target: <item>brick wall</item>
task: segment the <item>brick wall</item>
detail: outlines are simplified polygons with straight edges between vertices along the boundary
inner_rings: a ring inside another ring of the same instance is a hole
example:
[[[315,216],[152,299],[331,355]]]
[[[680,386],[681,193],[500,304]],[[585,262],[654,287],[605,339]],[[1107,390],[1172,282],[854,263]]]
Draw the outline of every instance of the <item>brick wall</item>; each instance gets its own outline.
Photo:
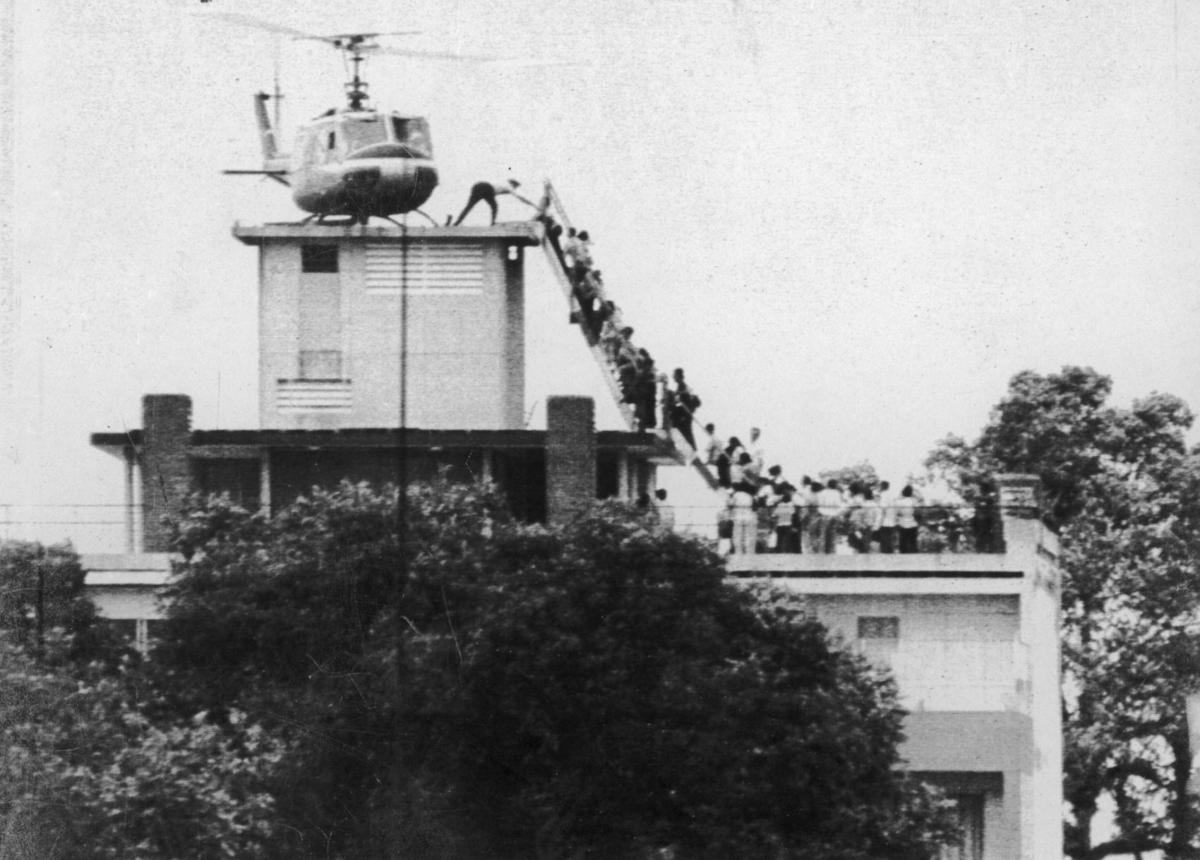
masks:
[[[596,444],[594,425],[594,403],[591,398],[558,396],[547,398],[547,415],[546,486],[548,520],[553,523],[566,521],[587,510],[595,498],[597,485]]]
[[[139,456],[142,485],[144,551],[149,552],[167,552],[171,531],[162,519],[177,516],[183,500],[191,489],[191,481],[188,446],[191,429],[191,399],[184,395],[146,395],[143,399],[143,446]]]

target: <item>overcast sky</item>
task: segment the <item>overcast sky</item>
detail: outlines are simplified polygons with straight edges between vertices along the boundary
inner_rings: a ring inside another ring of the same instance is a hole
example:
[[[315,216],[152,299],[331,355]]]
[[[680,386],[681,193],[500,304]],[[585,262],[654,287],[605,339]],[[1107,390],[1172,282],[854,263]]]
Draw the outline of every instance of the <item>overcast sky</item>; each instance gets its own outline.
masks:
[[[438,220],[460,209],[472,181],[513,176],[531,188],[552,177],[573,219],[592,233],[597,266],[638,337],[666,369],[681,365],[704,402],[702,414],[726,434],[763,426],[770,458],[798,474],[870,459],[885,476],[901,478],[949,431],[973,438],[1014,373],[1083,363],[1113,376],[1118,404],[1158,389],[1200,403],[1200,4],[1179,0],[1038,3],[534,2],[311,3],[219,0],[154,4],[14,1],[15,47],[9,66],[14,98],[5,131],[13,185],[3,213],[12,223],[8,254],[17,299],[0,498],[8,519],[47,521],[39,537],[73,536],[82,549],[121,548],[70,522],[84,514],[34,506],[120,502],[121,466],[87,444],[89,433],[139,427],[141,394],[173,391],[193,396],[196,428],[256,427],[256,252],[230,237],[232,223],[295,218],[287,189],[255,178],[220,176],[221,168],[260,166],[250,94],[269,87],[278,55],[286,130],[341,101],[342,65],[330,49],[208,19],[207,11],[239,12],[314,33],[420,29],[398,45],[581,64],[529,68],[375,58],[366,70],[377,104],[423,113],[431,120],[441,183],[425,210]],[[528,256],[528,404],[539,427],[547,394],[591,393],[601,404],[601,426],[616,427],[616,412],[540,254]],[[501,217],[526,214],[502,201]]]

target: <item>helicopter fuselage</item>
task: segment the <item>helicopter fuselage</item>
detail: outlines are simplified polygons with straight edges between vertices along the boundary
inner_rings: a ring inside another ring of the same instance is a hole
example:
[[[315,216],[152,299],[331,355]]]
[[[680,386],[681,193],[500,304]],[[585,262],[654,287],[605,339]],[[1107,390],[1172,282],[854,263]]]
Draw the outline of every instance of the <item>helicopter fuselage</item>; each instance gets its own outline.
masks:
[[[303,210],[319,215],[386,216],[415,210],[428,200],[438,182],[427,123],[424,119],[368,109],[329,112],[300,128],[288,173],[295,203]]]

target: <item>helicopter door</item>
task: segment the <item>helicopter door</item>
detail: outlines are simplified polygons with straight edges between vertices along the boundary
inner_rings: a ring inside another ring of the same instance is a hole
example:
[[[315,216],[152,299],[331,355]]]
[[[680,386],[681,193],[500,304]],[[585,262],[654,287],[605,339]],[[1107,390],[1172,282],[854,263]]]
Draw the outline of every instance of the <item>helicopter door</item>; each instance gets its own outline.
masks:
[[[312,166],[320,166],[331,162],[335,163],[341,160],[341,142],[335,124],[331,122],[322,122],[309,127],[304,133],[301,146],[297,146],[297,152],[302,153],[302,160],[304,164]]]
[[[344,140],[339,128],[335,125],[331,124],[322,130],[322,140],[323,158],[325,163],[335,163],[341,160],[342,156],[341,152]]]

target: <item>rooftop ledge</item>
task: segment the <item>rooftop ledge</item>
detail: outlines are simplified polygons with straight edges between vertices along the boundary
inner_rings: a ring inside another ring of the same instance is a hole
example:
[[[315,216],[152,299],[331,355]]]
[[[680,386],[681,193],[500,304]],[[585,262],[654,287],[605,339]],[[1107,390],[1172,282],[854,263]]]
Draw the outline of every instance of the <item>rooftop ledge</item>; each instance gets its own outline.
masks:
[[[423,241],[492,241],[531,246],[539,244],[542,236],[542,226],[534,221],[500,222],[491,226],[409,226],[405,229],[389,224],[385,226],[357,225],[336,226],[287,222],[252,225],[235,222],[232,231],[233,235],[247,245],[262,245],[269,241],[312,241],[351,240],[378,242],[399,242],[406,238]]]
[[[116,554],[82,554],[80,561],[85,573],[85,585],[92,587],[137,587],[165,585],[170,576],[172,555],[165,553],[120,553]]]
[[[780,586],[803,594],[956,595],[1021,595],[1031,582],[1032,572],[1023,568],[1017,558],[1002,554],[971,555],[970,554],[868,554],[850,555],[786,554],[730,555],[726,560],[728,573],[737,580],[770,579]]]
[[[939,578],[1018,579],[1025,575],[1025,569],[1015,557],[1000,553],[939,553],[834,555],[787,553],[766,553],[753,555],[727,555],[726,568],[734,576],[756,576],[822,578]]]

